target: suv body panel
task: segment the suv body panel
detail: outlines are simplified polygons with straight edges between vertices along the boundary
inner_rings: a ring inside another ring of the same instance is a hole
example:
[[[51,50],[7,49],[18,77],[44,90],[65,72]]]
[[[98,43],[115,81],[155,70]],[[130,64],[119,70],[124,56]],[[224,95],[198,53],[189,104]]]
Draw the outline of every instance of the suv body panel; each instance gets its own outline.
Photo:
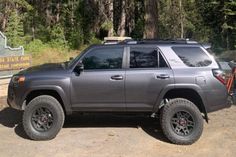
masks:
[[[43,70],[39,71],[35,70],[31,71],[27,70],[21,72],[16,75],[23,75],[27,78],[25,84],[16,86],[11,81],[9,85],[8,98],[8,103],[13,107],[19,109],[24,109],[23,105],[26,98],[29,93],[36,90],[55,90],[60,96],[64,104],[65,111],[68,115],[74,111],[113,111],[146,112],[157,112],[164,97],[167,92],[173,89],[191,89],[197,92],[201,98],[206,112],[214,111],[222,108],[229,107],[227,104],[227,92],[225,86],[216,79],[212,73],[212,69],[220,68],[212,56],[198,44],[177,44],[147,44],[140,46],[149,47],[147,46],[159,48],[170,68],[142,69],[129,69],[129,47],[136,46],[138,45],[100,45],[92,46],[84,51],[68,68],[60,68],[49,71]],[[73,71],[83,56],[93,49],[102,48],[107,47],[111,48],[116,47],[124,47],[124,52],[122,64],[122,69],[118,70],[102,70],[86,71],[82,72],[79,76]],[[209,66],[203,67],[188,67],[176,54],[171,47],[173,46],[190,46],[200,47],[211,58],[212,62]],[[109,79],[114,75],[123,75],[123,80],[115,81]],[[161,74],[166,74],[170,77],[165,79],[160,79],[156,77]]]
[[[156,103],[158,95],[160,94],[163,89],[165,89],[168,84],[173,84],[174,82],[172,69],[166,68],[164,69],[152,69],[146,70],[148,69],[139,70],[141,69],[133,70],[127,70],[126,73],[125,90],[126,88],[126,103],[127,111],[148,111],[152,112],[153,111],[153,107]],[[157,77],[164,74],[166,75],[170,78],[163,79]]]
[[[79,111],[89,110],[112,111],[125,111],[125,92],[124,85],[125,71],[123,70],[116,70],[112,71],[86,71],[82,72],[79,76],[72,74],[71,81],[71,104],[73,108]],[[116,76],[117,75],[121,76],[124,78],[121,80],[115,81],[111,79],[112,76]]]

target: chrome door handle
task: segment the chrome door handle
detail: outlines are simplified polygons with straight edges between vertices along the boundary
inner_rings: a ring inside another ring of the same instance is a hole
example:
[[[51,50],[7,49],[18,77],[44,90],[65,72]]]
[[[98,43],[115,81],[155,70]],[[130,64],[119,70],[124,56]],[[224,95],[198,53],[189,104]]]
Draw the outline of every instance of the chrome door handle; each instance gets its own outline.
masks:
[[[123,76],[121,75],[113,75],[115,76],[111,76],[111,80],[123,80]]]
[[[159,74],[161,75],[156,75],[156,78],[159,79],[167,79],[171,77],[167,74]]]

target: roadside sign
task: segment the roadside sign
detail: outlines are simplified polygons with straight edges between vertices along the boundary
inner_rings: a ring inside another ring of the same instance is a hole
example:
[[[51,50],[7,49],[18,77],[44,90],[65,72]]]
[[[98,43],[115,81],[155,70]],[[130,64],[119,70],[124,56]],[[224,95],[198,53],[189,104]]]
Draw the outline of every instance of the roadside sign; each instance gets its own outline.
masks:
[[[31,66],[31,55],[23,55],[21,56],[12,56],[0,57],[0,71],[11,70],[18,70],[27,68]]]

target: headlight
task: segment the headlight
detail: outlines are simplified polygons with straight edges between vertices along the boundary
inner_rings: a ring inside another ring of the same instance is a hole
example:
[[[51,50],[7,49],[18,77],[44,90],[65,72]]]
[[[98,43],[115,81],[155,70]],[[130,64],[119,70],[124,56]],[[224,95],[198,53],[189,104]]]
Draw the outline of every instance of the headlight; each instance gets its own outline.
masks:
[[[18,75],[12,77],[12,81],[14,84],[19,83],[24,83],[25,79],[25,76],[16,76]]]

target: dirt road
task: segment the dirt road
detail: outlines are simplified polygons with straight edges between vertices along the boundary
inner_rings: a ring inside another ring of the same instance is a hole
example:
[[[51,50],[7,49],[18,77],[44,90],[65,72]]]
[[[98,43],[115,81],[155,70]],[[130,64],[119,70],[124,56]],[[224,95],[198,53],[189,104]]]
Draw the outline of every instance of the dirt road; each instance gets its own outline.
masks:
[[[21,121],[22,117],[22,112],[9,108],[6,103],[7,84],[0,83],[0,157],[16,156],[21,157],[34,156],[39,157],[50,156],[62,157],[66,156],[70,157],[74,156],[79,157],[155,157],[161,156],[170,157],[187,156],[196,157],[200,156],[215,157],[236,157],[236,106],[232,106],[231,108],[209,114],[210,120],[209,124],[205,124],[204,132],[200,140],[196,143],[190,146],[181,146],[170,144],[164,137],[157,121],[151,118],[137,117],[123,117],[111,115],[95,115],[87,116],[75,115],[67,119],[63,128],[56,138],[54,140],[37,142],[28,139],[23,130]]]

